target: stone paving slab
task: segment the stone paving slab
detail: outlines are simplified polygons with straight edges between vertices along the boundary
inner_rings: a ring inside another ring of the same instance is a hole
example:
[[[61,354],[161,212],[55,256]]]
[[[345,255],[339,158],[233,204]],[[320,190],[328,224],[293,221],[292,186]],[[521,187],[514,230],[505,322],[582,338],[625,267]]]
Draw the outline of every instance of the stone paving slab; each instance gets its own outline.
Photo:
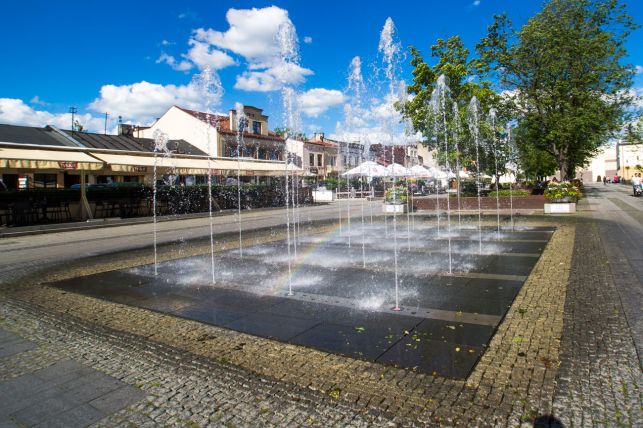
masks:
[[[0,381],[0,420],[10,421],[19,426],[55,426],[78,427],[88,425],[138,401],[142,398],[141,391],[125,384],[121,381],[71,360],[63,360],[49,367],[5,381]]]

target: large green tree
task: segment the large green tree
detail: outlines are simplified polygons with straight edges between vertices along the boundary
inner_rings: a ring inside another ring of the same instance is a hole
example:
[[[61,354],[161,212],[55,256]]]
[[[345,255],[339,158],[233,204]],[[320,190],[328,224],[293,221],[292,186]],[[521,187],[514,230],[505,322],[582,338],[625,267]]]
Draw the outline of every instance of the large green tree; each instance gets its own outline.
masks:
[[[493,90],[491,82],[485,79],[488,69],[485,62],[470,57],[470,53],[458,35],[445,39],[439,39],[431,48],[431,56],[434,60],[434,65],[429,65],[416,47],[410,47],[413,68],[413,80],[407,89],[412,96],[405,104],[398,106],[415,130],[420,131],[424,138],[424,144],[437,151],[439,161],[444,164],[448,158],[451,168],[455,169],[456,163],[460,166],[478,172],[496,175],[496,181],[505,170],[506,160],[505,146],[502,142],[502,131],[510,116],[499,95]],[[467,125],[467,111],[471,100],[474,96],[478,99],[480,107],[478,149]],[[446,102],[440,103],[437,114],[435,104],[431,103],[441,74],[445,76],[445,81],[449,88]],[[496,110],[495,129],[491,125],[488,113],[492,109]]]
[[[554,159],[563,177],[574,178],[576,168],[585,164],[598,148],[619,130],[627,116],[632,99],[627,90],[632,85],[633,66],[622,63],[626,55],[625,42],[628,36],[636,27],[620,0],[550,0],[537,15],[533,17],[518,31],[514,31],[505,15],[496,16],[495,21],[488,29],[488,35],[476,46],[480,57],[498,77],[517,115],[519,146],[523,148],[523,156],[533,156],[545,152]]]

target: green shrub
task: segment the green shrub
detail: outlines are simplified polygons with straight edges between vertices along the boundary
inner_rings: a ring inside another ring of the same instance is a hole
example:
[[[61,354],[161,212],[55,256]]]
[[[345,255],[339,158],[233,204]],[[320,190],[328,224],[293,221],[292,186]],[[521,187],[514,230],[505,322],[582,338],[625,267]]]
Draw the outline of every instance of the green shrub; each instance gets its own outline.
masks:
[[[531,192],[526,190],[518,189],[514,189],[510,190],[508,189],[504,189],[497,192],[490,192],[489,196],[495,197],[496,196],[506,196],[504,197],[513,196],[527,196],[531,194]]]

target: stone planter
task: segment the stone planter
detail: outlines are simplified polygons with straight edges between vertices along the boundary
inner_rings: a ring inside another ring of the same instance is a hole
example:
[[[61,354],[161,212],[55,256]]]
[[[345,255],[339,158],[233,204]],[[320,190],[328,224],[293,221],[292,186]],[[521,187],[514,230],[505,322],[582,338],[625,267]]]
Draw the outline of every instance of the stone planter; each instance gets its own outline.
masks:
[[[335,193],[331,190],[313,190],[312,193],[313,201],[317,203],[318,202],[332,202],[335,198]]]
[[[395,204],[385,203],[383,206],[383,212],[386,213],[406,213],[407,211],[407,204]]]
[[[544,214],[570,214],[576,212],[576,202],[563,202],[561,203],[544,203]]]

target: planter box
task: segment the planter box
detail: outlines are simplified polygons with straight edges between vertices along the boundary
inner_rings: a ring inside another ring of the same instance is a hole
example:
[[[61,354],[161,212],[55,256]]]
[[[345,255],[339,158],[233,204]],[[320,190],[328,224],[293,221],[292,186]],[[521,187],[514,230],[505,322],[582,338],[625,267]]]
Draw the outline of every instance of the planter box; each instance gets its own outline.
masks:
[[[572,203],[544,203],[544,214],[568,214],[576,212],[576,203],[570,202]]]
[[[331,202],[335,199],[334,195],[336,194],[331,190],[313,190],[312,193],[313,201],[316,202]]]
[[[406,213],[407,209],[407,205],[405,204],[386,204],[386,202],[383,206],[383,212],[386,213]]]

